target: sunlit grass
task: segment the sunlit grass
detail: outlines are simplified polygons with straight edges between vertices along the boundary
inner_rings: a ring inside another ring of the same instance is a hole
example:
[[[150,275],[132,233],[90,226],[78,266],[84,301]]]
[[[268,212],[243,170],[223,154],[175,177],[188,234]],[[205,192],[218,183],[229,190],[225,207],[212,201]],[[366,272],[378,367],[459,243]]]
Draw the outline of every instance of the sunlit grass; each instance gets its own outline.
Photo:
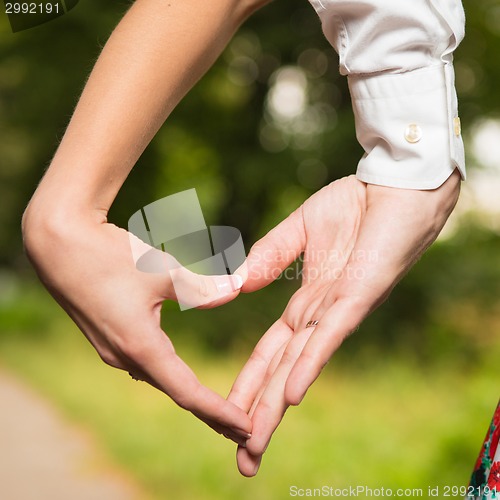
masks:
[[[155,499],[288,499],[290,485],[308,488],[327,486],[344,487],[361,485],[390,488],[411,488],[466,484],[498,394],[498,379],[493,377],[500,350],[485,352],[482,361],[467,369],[449,362],[444,366],[422,366],[402,356],[333,360],[300,407],[290,409],[267,451],[259,475],[253,479],[241,478],[236,470],[233,446],[146,384],[132,381],[127,374],[105,366],[73,324],[46,299],[47,313],[54,318],[40,335],[7,329],[0,336],[0,360],[45,394],[71,418],[92,431],[114,459],[140,481]],[[227,392],[244,359],[203,354],[192,345],[180,345],[178,350],[193,367],[203,381],[223,394]]]

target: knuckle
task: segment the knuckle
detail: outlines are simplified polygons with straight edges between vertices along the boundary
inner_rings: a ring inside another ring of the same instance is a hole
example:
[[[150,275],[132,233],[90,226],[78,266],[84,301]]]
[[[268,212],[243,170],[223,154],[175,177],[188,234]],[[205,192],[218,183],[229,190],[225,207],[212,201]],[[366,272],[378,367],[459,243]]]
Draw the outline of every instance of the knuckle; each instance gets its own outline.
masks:
[[[283,353],[281,360],[281,363],[287,366],[293,365],[295,362],[297,358],[296,353],[292,352],[292,350],[288,347]]]
[[[276,410],[276,403],[279,401],[272,401],[274,402],[269,401],[266,397],[262,397],[264,398],[261,398],[258,404],[259,413],[267,415],[273,415]]]
[[[342,296],[338,299],[337,304],[338,307],[344,309],[348,314],[354,329],[359,322],[359,318],[363,316],[366,311],[371,309],[374,301],[370,298],[365,297],[364,293],[353,293],[347,296]]]
[[[252,364],[263,365],[267,365],[267,361],[266,358],[263,353],[260,349],[256,348],[252,353],[250,357],[250,360]]]
[[[188,392],[185,391],[181,392],[177,392],[169,394],[170,396],[179,407],[185,410],[193,412],[196,411],[195,402],[197,397],[192,392]]]
[[[317,355],[311,352],[305,348],[300,357],[303,364],[304,362],[308,366],[312,367],[315,372],[319,372],[324,367],[328,360],[319,359]]]
[[[99,350],[98,353],[101,359],[105,364],[114,368],[121,368],[122,366],[119,359],[118,358],[112,351],[108,350]]]
[[[189,398],[185,395],[177,395],[172,397],[172,398],[179,407],[185,410],[189,411],[192,409],[191,406],[191,402]]]
[[[288,407],[289,406],[297,406],[300,404],[301,400],[296,394],[286,394],[285,397],[285,401]]]
[[[150,342],[145,338],[141,336],[134,336],[132,335],[120,340],[118,343],[117,348],[121,355],[127,359],[136,362],[140,367],[145,360],[149,358],[154,351]]]
[[[262,456],[265,452],[267,447],[267,443],[247,443],[247,449],[250,453],[251,455],[256,456]]]

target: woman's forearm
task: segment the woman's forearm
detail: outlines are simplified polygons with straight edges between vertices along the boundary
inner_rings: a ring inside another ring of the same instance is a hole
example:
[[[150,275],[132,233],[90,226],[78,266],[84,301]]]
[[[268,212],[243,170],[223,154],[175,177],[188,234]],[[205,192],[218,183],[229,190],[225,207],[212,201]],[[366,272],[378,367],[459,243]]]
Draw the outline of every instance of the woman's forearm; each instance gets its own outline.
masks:
[[[104,219],[111,204],[133,166],[159,128],[180,100],[215,61],[238,27],[252,11],[264,4],[269,0],[137,0],[114,31],[102,52],[90,76],[65,134],[47,172],[30,204],[52,213],[60,207],[64,207],[64,211],[85,212]]]

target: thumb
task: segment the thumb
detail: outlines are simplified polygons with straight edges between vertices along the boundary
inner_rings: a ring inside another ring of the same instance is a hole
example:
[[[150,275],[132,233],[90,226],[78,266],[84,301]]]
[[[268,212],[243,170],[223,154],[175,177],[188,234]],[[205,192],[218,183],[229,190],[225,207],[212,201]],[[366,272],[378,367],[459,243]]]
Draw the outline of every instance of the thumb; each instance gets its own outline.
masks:
[[[161,298],[175,300],[179,303],[181,310],[196,308],[216,307],[232,300],[238,295],[243,283],[242,275],[204,275],[193,272],[186,268],[174,257],[168,253],[153,247],[143,242],[129,232],[132,253],[136,268],[154,287],[155,293]]]
[[[244,264],[236,273],[245,274],[246,278],[242,291],[249,292],[258,290],[266,286],[278,278],[281,273],[302,253],[305,247],[306,239],[301,206],[262,238],[254,244]],[[244,267],[244,272],[240,270]]]
[[[170,271],[169,275],[170,279],[170,286],[167,287],[167,298],[175,300],[179,303],[181,310],[185,310],[193,308],[212,308],[226,303],[237,297],[243,285],[243,280],[240,275],[227,275],[207,276],[195,273],[190,271],[184,267],[179,267]]]

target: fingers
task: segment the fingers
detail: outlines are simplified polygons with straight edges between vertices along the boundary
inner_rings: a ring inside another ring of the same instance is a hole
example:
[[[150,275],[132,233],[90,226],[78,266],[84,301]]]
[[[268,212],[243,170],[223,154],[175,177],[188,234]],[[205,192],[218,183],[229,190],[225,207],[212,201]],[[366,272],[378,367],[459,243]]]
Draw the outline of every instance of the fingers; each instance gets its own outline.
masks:
[[[284,349],[280,349],[276,365],[273,360],[269,365],[267,379],[255,402],[251,412],[253,425],[252,437],[247,441],[245,447],[239,447],[237,453],[237,464],[241,474],[248,477],[256,475],[260,466],[262,456],[266,449],[274,432],[280,423],[288,407],[285,397],[285,384],[291,370],[304,345],[311,334],[308,330],[304,330],[291,338]]]
[[[302,215],[302,207],[300,207],[277,226],[268,233],[253,246],[247,258],[246,262],[248,277],[243,287],[243,292],[251,292],[259,289],[267,285],[277,279],[283,270],[298,257],[304,249],[306,240]]]
[[[349,298],[337,300],[325,313],[319,316],[319,324],[315,327],[313,332],[296,361],[286,383],[285,392],[285,398],[288,404],[297,405],[302,401],[308,389],[318,377],[326,364],[348,335],[354,331],[368,314],[369,308],[365,302]]]
[[[238,468],[244,476],[255,475],[260,465],[261,455],[265,452],[273,434],[279,425],[287,409],[290,404],[299,404],[309,387],[319,375],[324,366],[345,338],[362,320],[366,311],[361,303],[351,300],[339,300],[323,314],[317,313],[320,322],[316,328],[305,328],[291,336],[276,366],[273,360],[268,363],[268,370],[265,376],[261,374],[256,384],[262,383],[257,392],[255,386],[248,393],[256,397],[250,414],[253,424],[252,436],[246,443],[246,447],[237,452]],[[247,388],[252,384],[248,381]]]
[[[248,413],[257,397],[260,390],[265,384],[266,375],[269,374],[269,366],[274,357],[281,347],[288,342],[293,334],[292,330],[282,319],[278,319],[270,328],[257,344],[248,361],[243,368],[232,386],[228,399],[230,401]]]
[[[195,411],[191,411],[195,416],[204,422],[216,432],[220,434],[242,447],[246,447],[246,442],[250,435],[241,429],[235,428],[230,428]],[[133,373],[129,372],[133,379],[139,381],[143,381],[148,383],[160,391],[165,392],[165,390],[152,378],[142,372],[139,375],[139,371],[137,368]],[[117,367],[126,370],[123,365]]]
[[[293,336],[286,346],[278,364],[268,357],[250,365],[249,373],[242,372],[242,381],[235,386],[239,395],[233,399],[248,410],[251,399],[250,413],[253,423],[252,436],[237,453],[238,466],[242,475],[255,475],[260,463],[260,459],[289,404],[299,404],[328,361],[344,340],[363,320],[368,314],[385,300],[394,286],[437,235],[456,199],[444,200],[450,205],[443,209],[439,199],[433,204],[422,201],[434,201],[434,194],[404,193],[404,199],[395,190],[359,189],[356,188],[354,200],[341,204],[354,209],[341,212],[348,215],[343,234],[336,238],[326,237],[328,231],[313,231],[324,212],[324,203],[318,211],[310,199],[307,206],[282,223],[253,247],[247,260],[249,277],[242,291],[252,291],[266,285],[274,279],[298,256],[305,246],[304,224],[308,227],[309,251],[341,247],[349,259],[340,263],[343,273],[335,283],[330,282],[320,306],[311,308],[311,302],[302,307],[297,300],[288,312],[290,324],[301,325],[311,319],[320,320],[315,329],[308,329]],[[273,345],[275,356],[281,353],[280,346]],[[251,379],[252,372],[257,375],[256,381]],[[263,376],[262,371],[267,363],[268,368]]]
[[[254,350],[249,360],[239,374],[227,399],[251,415],[253,415],[262,394],[266,389],[276,367],[280,362],[282,353],[293,334],[293,330],[280,318],[271,327],[261,339]],[[254,476],[258,471],[261,461],[261,453],[253,454],[245,448],[249,442],[247,440],[244,447],[239,445],[237,453],[237,463],[240,473],[247,477]]]
[[[362,316],[361,308],[358,309],[358,316],[354,315],[355,307],[351,302],[344,304],[338,300],[337,307],[329,309],[320,319],[320,324],[315,328],[305,328],[291,337],[285,348],[277,366],[270,362],[266,379],[263,384],[264,388],[257,396],[251,413],[253,425],[252,436],[246,443],[246,447],[238,450],[237,455],[238,468],[243,475],[252,476],[256,474],[259,468],[262,454],[265,452],[273,434],[279,425],[287,409],[290,404],[299,404],[308,388],[319,375],[322,369],[348,333],[357,325],[356,320]]]
[[[244,447],[239,446],[236,453],[237,465],[240,472],[243,476],[248,477],[252,477],[256,475],[259,469],[262,459],[262,455],[253,455]]]
[[[285,397],[285,386],[290,373],[305,344],[312,333],[309,328],[295,334],[288,343],[282,355],[278,365],[275,369],[253,412],[252,417],[253,427],[252,436],[247,442],[246,448],[250,454],[257,456],[264,453],[268,445],[272,435],[281,421],[289,405]]]
[[[224,304],[232,300],[237,297],[243,285],[242,277],[236,274],[232,275],[206,276],[197,274],[182,268],[171,272],[172,281],[175,294],[175,298],[183,310],[194,307],[202,309],[216,307]]]
[[[172,255],[146,244],[129,232],[129,238],[136,269],[139,271],[142,279],[152,284],[154,293],[161,299],[177,300],[182,309],[214,307],[225,303],[235,298],[243,285],[243,278],[239,275],[204,275],[195,273],[180,264]]]
[[[178,302],[182,310],[193,308],[210,308],[218,306],[233,300],[239,293],[243,285],[243,278],[237,274],[229,275],[208,276],[194,273],[180,265],[161,275],[156,275],[152,278],[155,280],[155,292],[159,298],[174,300]]]
[[[248,438],[248,435],[243,435],[238,431],[232,430],[212,420],[205,418],[198,414],[194,413],[194,415],[205,423],[210,427],[217,433],[223,435],[227,439],[232,441],[241,447],[246,447],[246,442]]]
[[[193,372],[176,353],[169,339],[157,326],[154,332],[147,331],[147,340],[130,342],[126,346],[122,346],[121,351],[128,361],[128,365],[133,367],[132,370],[140,370],[152,384],[170,397],[181,407],[191,412],[206,422],[219,432],[225,434],[236,442],[242,444],[250,436],[252,429],[252,423],[249,417],[243,410],[213,391],[201,384]],[[232,439],[236,435],[239,439]]]
[[[433,222],[426,222],[426,216],[420,220],[424,208],[418,209],[423,200],[428,198],[426,193],[407,193],[404,203],[400,198],[401,194],[397,189],[375,187],[375,191],[372,195],[347,266],[344,268],[341,279],[333,283],[313,317],[302,320],[319,319],[319,324],[292,371],[286,386],[286,399],[291,404],[299,404],[309,387],[319,375],[324,366],[342,342],[361,322],[365,317],[385,300],[394,286],[408,270],[435,234]]]

